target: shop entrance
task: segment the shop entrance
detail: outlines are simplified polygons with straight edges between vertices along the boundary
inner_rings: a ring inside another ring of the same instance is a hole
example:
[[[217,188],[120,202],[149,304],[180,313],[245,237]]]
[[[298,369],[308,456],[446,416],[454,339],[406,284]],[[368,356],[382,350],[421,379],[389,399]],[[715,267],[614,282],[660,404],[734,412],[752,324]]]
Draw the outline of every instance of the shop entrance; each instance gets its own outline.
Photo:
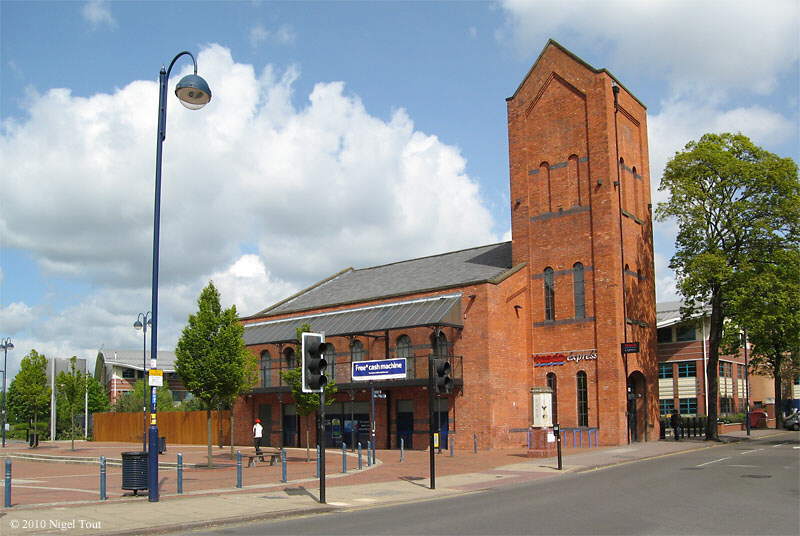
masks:
[[[397,405],[396,428],[396,447],[400,449],[400,441],[402,438],[404,448],[409,449],[413,448],[413,436],[414,428],[413,423],[414,419],[413,408],[413,400],[398,400]]]
[[[369,438],[370,425],[369,418],[369,402],[342,402],[326,407],[325,423],[326,445],[330,447],[341,447],[343,442],[352,450],[360,441],[362,448],[366,449]]]
[[[296,408],[294,404],[288,404],[283,406],[283,414],[282,418],[283,432],[283,446],[288,447],[298,447],[297,437],[298,439],[298,420],[296,412]]]
[[[628,425],[629,436],[631,442],[637,442],[646,440],[645,433],[647,422],[646,400],[647,400],[645,377],[640,371],[634,371],[629,375],[627,387],[627,403]]]
[[[262,435],[262,446],[272,446],[271,438],[272,430],[272,406],[269,404],[259,404],[258,417],[260,420],[263,428]]]

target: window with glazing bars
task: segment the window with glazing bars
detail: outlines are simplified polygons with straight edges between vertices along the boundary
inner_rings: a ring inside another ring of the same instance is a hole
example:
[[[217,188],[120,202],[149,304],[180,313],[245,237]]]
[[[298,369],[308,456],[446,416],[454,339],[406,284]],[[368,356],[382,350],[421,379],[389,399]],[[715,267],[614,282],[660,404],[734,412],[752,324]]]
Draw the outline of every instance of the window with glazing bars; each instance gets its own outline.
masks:
[[[585,317],[585,297],[584,274],[584,266],[579,262],[573,265],[573,286],[574,296],[575,318],[581,319]]]
[[[585,371],[579,371],[577,374],[577,399],[578,421],[578,426],[588,426],[588,401],[587,378]]]
[[[554,291],[554,273],[552,268],[548,267],[544,270],[544,287],[545,309],[545,321],[553,321],[555,318]]]
[[[261,374],[261,383],[262,387],[267,387],[271,386],[271,356],[269,350],[265,350],[261,352],[260,360]]]
[[[672,363],[659,363],[659,378],[664,378],[664,379],[673,377],[673,367]]]
[[[678,363],[678,377],[696,377],[696,362],[692,361],[687,361]]]

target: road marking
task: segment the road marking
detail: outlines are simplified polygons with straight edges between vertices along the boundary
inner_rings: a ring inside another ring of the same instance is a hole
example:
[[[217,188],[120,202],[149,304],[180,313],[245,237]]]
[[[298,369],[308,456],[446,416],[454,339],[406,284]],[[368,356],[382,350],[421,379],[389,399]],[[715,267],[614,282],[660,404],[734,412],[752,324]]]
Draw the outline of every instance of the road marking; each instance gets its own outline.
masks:
[[[696,467],[700,467],[714,463],[725,460],[730,459],[730,457],[726,457],[720,459],[714,460],[697,465]]]
[[[42,482],[44,481],[38,480],[34,480],[18,479],[12,478],[11,483],[12,481],[12,485],[23,484],[43,483]]]
[[[329,505],[335,506],[346,507],[351,505],[349,503],[339,502],[328,502]]]
[[[89,493],[95,495],[99,494],[97,490],[92,490],[69,488],[51,487],[41,486],[19,485],[13,485],[13,487],[17,488],[38,489],[56,491],[69,491],[76,492]]]
[[[787,443],[778,443],[780,444],[773,445],[772,449],[773,448],[774,448],[785,445]]]
[[[369,498],[357,498],[356,501],[361,502],[372,503],[377,502],[377,499]]]
[[[729,467],[751,468],[760,467],[756,465],[748,465],[732,464],[728,464]]]
[[[759,451],[764,450],[763,448],[758,448],[760,449],[755,449],[747,451],[742,452],[742,454],[746,454]]]

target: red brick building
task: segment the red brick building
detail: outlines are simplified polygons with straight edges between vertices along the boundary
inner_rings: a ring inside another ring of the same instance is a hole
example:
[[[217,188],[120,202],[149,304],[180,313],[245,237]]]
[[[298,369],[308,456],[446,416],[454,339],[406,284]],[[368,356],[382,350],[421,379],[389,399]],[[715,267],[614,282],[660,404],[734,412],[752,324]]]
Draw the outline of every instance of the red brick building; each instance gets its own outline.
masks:
[[[289,388],[280,380],[280,371],[296,365],[295,329],[306,322],[336,347],[329,370],[339,388],[336,403],[325,411],[327,440],[366,443],[370,408],[370,389],[362,382],[351,381],[351,362],[406,356],[410,370],[406,379],[376,382],[386,398],[375,399],[378,448],[397,448],[401,438],[412,448],[428,447],[427,355],[448,357],[454,370],[455,392],[436,401],[436,427],[460,449],[471,448],[475,438],[481,448],[522,447],[532,424],[532,388],[551,386],[555,396],[554,414],[562,427],[595,432],[602,445],[657,439],[658,399],[654,275],[646,115],[646,107],[606,70],[593,68],[551,40],[508,102],[512,241],[364,269],[349,268],[244,320],[246,345],[261,359],[261,384],[236,404],[237,442],[248,443],[252,419],[261,417],[266,441],[274,445],[304,445],[307,419],[297,419]],[[621,354],[621,343],[638,342],[638,353]],[[317,442],[313,424],[309,442]]]

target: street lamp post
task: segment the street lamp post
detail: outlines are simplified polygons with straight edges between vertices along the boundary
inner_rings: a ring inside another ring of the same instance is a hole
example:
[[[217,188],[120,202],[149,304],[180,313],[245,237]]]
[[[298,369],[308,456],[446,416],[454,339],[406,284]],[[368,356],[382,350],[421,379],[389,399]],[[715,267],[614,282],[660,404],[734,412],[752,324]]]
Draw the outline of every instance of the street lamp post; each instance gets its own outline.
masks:
[[[13,349],[14,346],[10,338],[6,338],[0,341],[0,348],[3,348],[4,352],[3,382],[2,403],[2,447],[6,448],[6,430],[7,418],[6,395],[7,362],[7,354],[9,349]]]
[[[146,335],[148,326],[152,327],[151,312],[139,313],[136,321],[133,327],[137,330],[143,330],[143,409],[143,452],[147,451],[147,382],[147,374],[146,345]]]
[[[750,402],[749,395],[750,393],[749,376],[748,347],[747,331],[745,329],[741,335],[743,348],[744,348],[744,357],[745,365],[744,363],[745,379],[745,407],[746,411],[745,416],[745,427],[747,436],[751,436],[750,409]]]
[[[159,260],[160,204],[162,157],[162,149],[166,128],[167,86],[170,72],[176,61],[183,55],[191,56],[194,66],[194,73],[183,77],[176,86],[175,93],[181,103],[186,107],[193,110],[200,109],[211,100],[211,92],[206,81],[197,74],[197,65],[194,56],[187,51],[182,51],[173,58],[167,69],[162,66],[159,75],[159,99],[156,156],[154,221],[153,236],[152,291],[151,313],[152,317],[151,346],[151,369],[155,369],[157,365],[158,282]],[[159,501],[158,478],[158,434],[156,404],[156,386],[150,386],[150,403],[151,415],[149,431],[148,480],[149,502]]]

